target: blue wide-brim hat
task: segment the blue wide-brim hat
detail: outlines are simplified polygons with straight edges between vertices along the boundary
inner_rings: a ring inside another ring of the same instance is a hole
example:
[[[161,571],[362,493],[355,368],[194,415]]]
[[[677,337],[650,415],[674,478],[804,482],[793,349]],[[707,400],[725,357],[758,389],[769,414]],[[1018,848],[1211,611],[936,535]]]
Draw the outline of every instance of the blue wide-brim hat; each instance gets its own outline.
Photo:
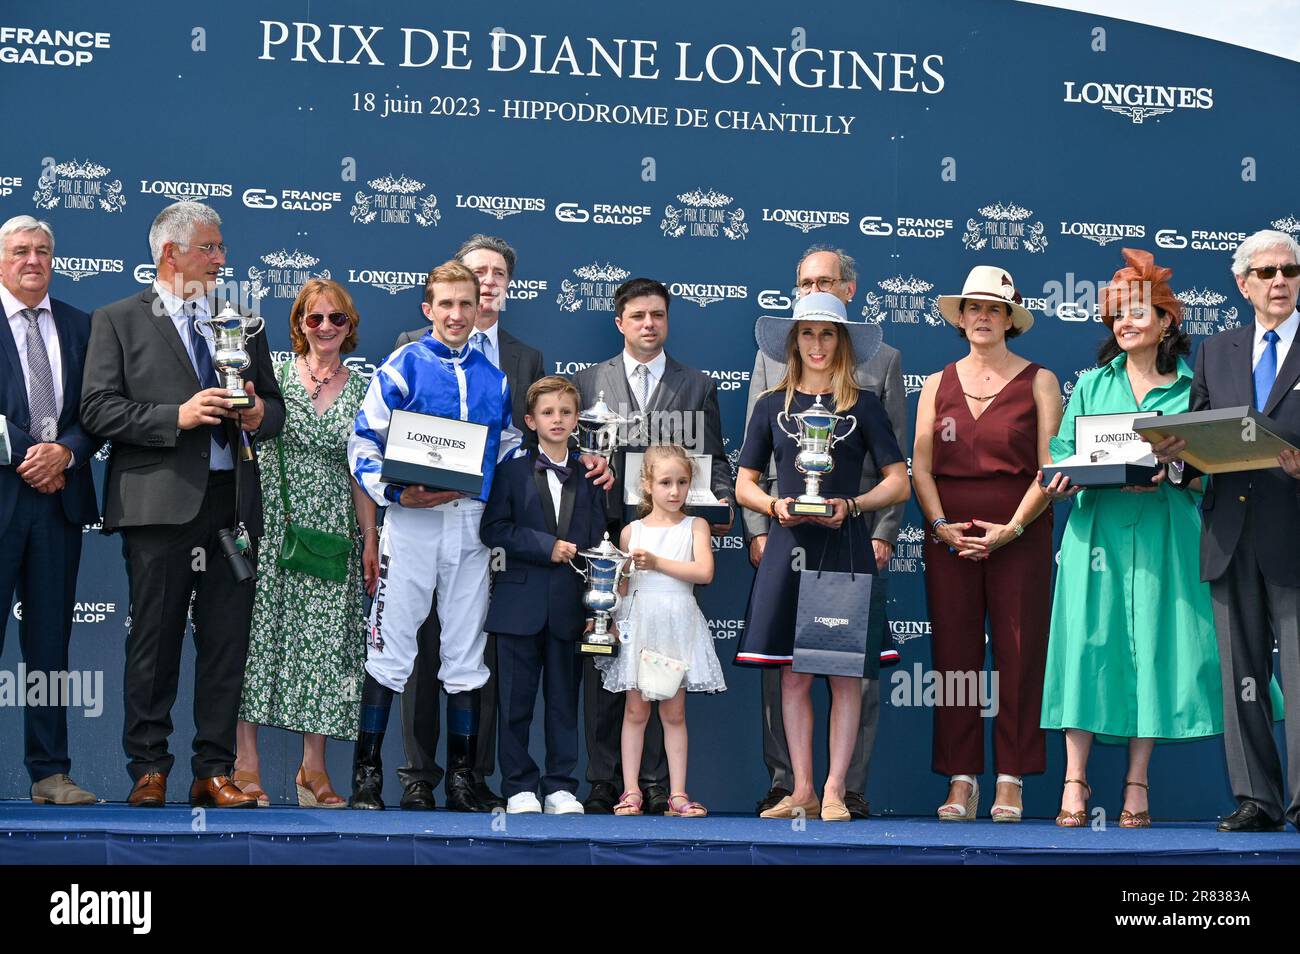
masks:
[[[844,302],[830,293],[814,292],[797,299],[791,315],[763,315],[758,318],[755,328],[756,343],[762,352],[776,362],[785,363],[787,359],[786,346],[791,328],[799,321],[821,321],[844,325],[852,344],[856,361],[861,364],[873,357],[884,341],[881,326],[863,321],[852,321],[848,318]]]

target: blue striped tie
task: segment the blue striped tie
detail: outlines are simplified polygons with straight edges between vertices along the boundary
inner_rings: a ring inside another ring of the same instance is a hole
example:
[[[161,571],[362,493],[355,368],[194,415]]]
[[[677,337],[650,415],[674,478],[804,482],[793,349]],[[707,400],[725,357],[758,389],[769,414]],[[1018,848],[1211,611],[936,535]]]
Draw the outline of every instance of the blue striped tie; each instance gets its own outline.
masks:
[[[1262,412],[1268,401],[1277,373],[1277,343],[1280,337],[1275,330],[1267,330],[1263,336],[1266,346],[1254,371],[1255,403],[1256,409]]]

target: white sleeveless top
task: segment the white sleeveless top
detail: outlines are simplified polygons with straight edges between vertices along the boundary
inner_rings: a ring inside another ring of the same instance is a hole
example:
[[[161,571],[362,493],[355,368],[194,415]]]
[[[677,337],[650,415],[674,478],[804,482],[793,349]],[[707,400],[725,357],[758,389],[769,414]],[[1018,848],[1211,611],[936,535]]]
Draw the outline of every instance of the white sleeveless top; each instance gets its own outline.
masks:
[[[687,517],[670,527],[648,527],[640,520],[633,521],[630,525],[629,551],[638,548],[647,550],[664,559],[680,561],[689,561],[693,559],[693,517]],[[693,596],[694,584],[679,580],[657,571],[634,569],[630,584],[630,591],[677,593]]]

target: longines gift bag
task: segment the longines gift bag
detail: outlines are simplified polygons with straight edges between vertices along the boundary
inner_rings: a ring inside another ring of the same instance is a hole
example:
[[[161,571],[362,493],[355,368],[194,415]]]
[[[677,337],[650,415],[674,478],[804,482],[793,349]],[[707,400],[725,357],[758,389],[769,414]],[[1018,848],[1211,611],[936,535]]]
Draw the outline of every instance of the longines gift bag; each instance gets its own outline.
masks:
[[[886,580],[869,572],[855,571],[853,561],[854,520],[849,519],[840,531],[828,534],[816,569],[806,569],[801,572],[792,667],[795,672],[834,676],[863,677],[878,657],[885,638],[886,622]],[[838,549],[846,537],[850,554],[848,573],[823,569],[827,550],[833,538]]]

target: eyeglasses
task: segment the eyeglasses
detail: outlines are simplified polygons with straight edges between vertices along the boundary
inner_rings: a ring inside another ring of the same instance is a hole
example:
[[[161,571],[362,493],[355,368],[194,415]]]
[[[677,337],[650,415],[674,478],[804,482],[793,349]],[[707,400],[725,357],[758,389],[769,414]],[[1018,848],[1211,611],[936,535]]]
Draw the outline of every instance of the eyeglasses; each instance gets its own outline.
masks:
[[[228,247],[225,243],[209,243],[197,245],[191,245],[188,243],[177,243],[183,247],[194,249],[202,252],[209,257],[214,257],[218,254],[223,257],[227,255]]]
[[[815,287],[817,291],[828,292],[836,285],[842,282],[843,278],[833,278],[824,276],[815,279],[809,278],[805,278],[799,282],[796,290],[804,294],[811,292]]]
[[[321,326],[322,322],[327,318],[334,327],[342,327],[347,324],[350,319],[346,313],[338,312],[334,312],[327,315],[320,313],[312,313],[303,316],[304,324],[309,328],[315,329]]]
[[[1263,280],[1272,280],[1280,269],[1285,279],[1292,279],[1300,276],[1300,264],[1288,264],[1280,266],[1274,265],[1248,268],[1247,272],[1254,272]]]

